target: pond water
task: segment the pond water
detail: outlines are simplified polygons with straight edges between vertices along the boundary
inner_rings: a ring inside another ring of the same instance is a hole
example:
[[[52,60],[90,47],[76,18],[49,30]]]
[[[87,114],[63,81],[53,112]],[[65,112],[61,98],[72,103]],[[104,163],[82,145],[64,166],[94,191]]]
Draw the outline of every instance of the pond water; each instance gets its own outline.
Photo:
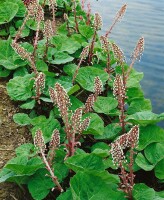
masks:
[[[120,8],[123,4],[127,3],[127,10],[124,17],[114,28],[110,36],[110,37],[116,41],[116,42],[124,52],[126,56],[128,64],[130,61],[130,56],[138,40],[143,35],[145,39],[145,49],[141,61],[135,64],[135,68],[139,71],[144,72],[144,78],[141,84],[145,94],[146,98],[151,99],[153,108],[153,112],[158,113],[164,112],[164,19],[164,0],[160,0],[156,1],[152,0],[98,0],[87,0],[91,2],[92,13],[96,12],[100,13],[103,19],[103,23],[102,34],[104,34],[109,28],[115,15]],[[159,124],[164,127],[164,121]]]

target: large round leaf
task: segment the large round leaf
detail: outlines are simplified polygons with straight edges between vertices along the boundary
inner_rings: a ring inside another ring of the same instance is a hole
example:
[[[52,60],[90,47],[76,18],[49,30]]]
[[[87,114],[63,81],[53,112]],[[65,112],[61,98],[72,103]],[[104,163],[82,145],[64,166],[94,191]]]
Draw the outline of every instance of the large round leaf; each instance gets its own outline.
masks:
[[[150,163],[151,163],[155,165],[160,161],[163,159],[164,159],[164,143],[153,143],[151,144],[145,148],[144,152],[146,157]]]
[[[78,172],[71,180],[71,187],[72,195],[74,200],[105,200],[103,199],[112,200],[125,200],[125,194],[119,190],[117,190],[117,188],[116,181],[118,184],[118,181],[114,180],[113,175],[108,173],[108,172],[103,171],[105,172],[103,172],[96,174],[91,174],[84,172]]]
[[[84,115],[83,118],[87,118],[88,117],[90,118],[90,122],[89,126],[86,131],[82,132],[85,134],[100,135],[102,135],[104,132],[104,123],[102,119],[95,113],[88,113]]]
[[[154,124],[163,120],[164,120],[164,113],[160,114],[160,115],[153,113],[150,111],[145,111],[141,112],[137,112],[133,114],[128,116],[126,119],[126,121],[133,122],[131,123],[138,124],[144,126],[145,126],[149,124]]]
[[[17,4],[10,2],[6,2],[7,1],[3,2],[0,2],[0,25],[3,24],[10,22],[14,17],[18,11],[18,7],[19,8]]]
[[[19,101],[24,101],[31,97],[32,95],[33,83],[34,81],[32,80],[33,74],[29,74],[23,77],[17,76],[10,80],[7,85],[7,91],[12,100]]]
[[[11,40],[0,40],[0,65],[1,65],[7,69],[12,70],[13,70],[20,67],[21,66],[23,66],[27,64],[27,62],[21,59],[19,55],[12,49],[11,44]]]
[[[93,67],[83,67],[79,69],[78,74],[76,78],[76,81],[85,89],[92,92],[94,91],[94,81],[95,77],[99,76],[99,77],[104,85],[105,83],[108,79],[109,75],[104,71],[100,69]]]
[[[94,104],[93,109],[98,113],[110,114],[110,111],[116,108],[118,104],[118,101],[115,99],[111,97],[104,97],[100,96],[100,98],[99,96]]]
[[[146,185],[142,183],[138,183],[140,184],[136,184],[133,189],[133,196],[134,200],[153,200],[153,199],[155,200],[155,193],[154,189],[150,188]]]
[[[164,159],[163,159],[159,162],[158,163],[155,168],[155,176],[159,179],[160,179],[164,180]]]
[[[137,147],[137,150],[142,150],[147,146],[152,143],[157,142],[164,142],[164,129],[161,128],[161,127],[154,125],[150,125],[145,127],[140,127],[139,143]]]

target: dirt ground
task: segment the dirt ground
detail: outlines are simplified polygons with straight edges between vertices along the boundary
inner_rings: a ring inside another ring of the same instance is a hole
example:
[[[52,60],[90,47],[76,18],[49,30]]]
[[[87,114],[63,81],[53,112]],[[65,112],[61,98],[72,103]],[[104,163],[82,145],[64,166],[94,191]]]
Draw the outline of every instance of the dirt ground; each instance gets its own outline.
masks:
[[[13,121],[12,117],[18,110],[17,106],[12,102],[7,94],[6,87],[6,82],[2,80],[0,80],[0,171],[9,159],[10,160],[15,154],[15,148],[24,143],[30,140],[30,135],[27,129],[27,128],[16,125]],[[1,183],[0,186],[0,200],[30,200],[30,197],[27,197],[27,196],[19,187],[12,183]]]

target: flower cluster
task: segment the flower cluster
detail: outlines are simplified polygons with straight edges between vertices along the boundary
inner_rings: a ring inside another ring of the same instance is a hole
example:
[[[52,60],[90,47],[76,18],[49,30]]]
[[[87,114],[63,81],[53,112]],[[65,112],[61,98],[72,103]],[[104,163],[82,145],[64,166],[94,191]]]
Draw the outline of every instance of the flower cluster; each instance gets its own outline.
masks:
[[[125,163],[125,157],[123,151],[119,142],[117,141],[111,144],[111,150],[110,151],[112,156],[113,162],[114,164],[120,166],[124,161]]]
[[[96,97],[102,93],[103,87],[102,81],[100,79],[98,75],[96,78],[95,76],[94,85],[94,92]]]
[[[57,186],[58,190],[62,192],[63,190],[63,189],[60,184],[57,177],[54,175],[54,171],[51,167],[51,164],[48,162],[47,157],[45,154],[45,142],[44,140],[42,131],[40,129],[36,131],[34,138],[34,144],[37,149],[39,149],[41,156],[47,170],[49,171],[50,175],[48,175],[52,180],[56,186]],[[53,136],[52,134],[51,145],[56,145],[58,143],[59,137],[56,133],[56,130],[55,133],[55,137],[53,133]],[[54,151],[54,148],[55,147],[51,146],[51,150],[53,148]],[[51,156],[53,155],[55,154],[51,154]],[[52,191],[54,189],[53,187]]]
[[[44,25],[44,29],[43,32],[45,38],[50,39],[54,34],[54,32],[52,26],[52,21],[50,20],[46,20]]]
[[[40,148],[38,149],[44,153],[46,148],[45,143],[42,132],[40,129],[36,131],[34,139],[34,144],[36,148]]]
[[[124,4],[120,9],[116,15],[115,18],[118,22],[119,19],[120,21],[121,19],[124,15],[126,11],[127,7],[127,4]]]
[[[123,100],[124,98],[125,100],[126,96],[126,91],[125,87],[123,83],[122,77],[121,76],[117,74],[115,80],[114,79],[113,90],[113,95],[117,98],[119,106],[120,107],[124,106],[123,104],[122,106]]]
[[[51,88],[49,89],[49,93],[52,101],[56,106],[57,104],[58,110],[59,108],[60,113],[64,120],[68,115],[68,109],[71,104],[70,105],[70,100],[68,95],[67,93],[61,84],[57,83],[56,82],[54,90],[53,88]]]
[[[99,13],[95,13],[94,18],[94,27],[95,31],[97,31],[101,29],[102,25],[102,18]]]
[[[101,36],[100,38],[102,46],[102,48],[105,52],[109,52],[110,48],[110,43],[107,37],[105,36]]]
[[[12,47],[15,51],[22,59],[26,59],[30,61],[32,56],[31,53],[27,52],[22,46],[19,46],[21,45],[17,43],[13,40],[11,45]]]
[[[140,60],[140,58],[144,50],[144,42],[145,44],[144,39],[142,36],[138,41],[136,46],[133,52],[132,56],[132,60],[135,59],[133,60],[138,60],[136,59]]]
[[[102,81],[101,81],[99,77],[95,77],[94,84],[94,94],[90,94],[87,99],[85,104],[84,111],[86,113],[90,112],[91,110],[92,112],[92,108],[98,96],[102,93],[103,87]]]
[[[125,57],[123,51],[114,43],[110,44],[112,45],[113,53],[114,51],[114,56],[122,63],[125,59]]]
[[[67,156],[71,156],[74,154],[76,145],[77,145],[76,138],[76,134],[80,134],[79,135],[83,132],[82,131],[86,130],[89,125],[90,119],[91,118],[87,118],[83,120],[82,119],[82,113],[83,109],[81,108],[76,109],[72,114],[70,117],[69,111],[70,113],[69,109],[70,105],[71,105],[69,97],[67,94],[67,93],[63,87],[58,82],[57,84],[56,82],[54,90],[53,88],[50,88],[49,91],[50,97],[52,101],[58,108],[60,112],[62,118],[65,125],[65,131],[67,136],[68,144],[66,145],[67,149]]]
[[[55,147],[55,148],[59,146],[60,144],[60,134],[58,130],[56,128],[53,132],[49,146],[50,148]]]
[[[88,56],[89,52],[89,46],[85,46],[87,47],[84,47],[80,55],[80,57],[82,60],[86,58]]]
[[[36,78],[35,79],[34,87],[35,87],[36,98],[39,99],[41,94],[42,94],[43,91],[45,87],[45,74],[41,72],[39,73],[38,73]]]
[[[111,149],[110,151],[112,155],[113,161],[114,164],[119,166],[124,160],[125,162],[125,157],[123,151],[123,150],[127,148],[131,148],[133,149],[137,146],[139,138],[139,126],[135,125],[135,126],[131,128],[131,130],[127,133],[124,134],[119,137],[118,138],[115,142],[111,144]]]

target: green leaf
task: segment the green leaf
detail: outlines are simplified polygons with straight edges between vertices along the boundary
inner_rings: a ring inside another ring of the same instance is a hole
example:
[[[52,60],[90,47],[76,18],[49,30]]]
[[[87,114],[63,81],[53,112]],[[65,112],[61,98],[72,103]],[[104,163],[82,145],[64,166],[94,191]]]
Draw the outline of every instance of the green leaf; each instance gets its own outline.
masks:
[[[70,100],[71,104],[70,110],[74,111],[78,108],[85,106],[84,105],[81,101],[74,96],[70,96]]]
[[[164,143],[153,143],[151,144],[145,148],[144,152],[146,157],[148,160],[148,161],[154,165],[155,165],[164,158]]]
[[[138,166],[146,171],[151,171],[154,167],[154,165],[153,165],[146,159],[142,153],[139,153],[136,158],[135,161]]]
[[[0,66],[0,77],[5,77],[9,76],[9,75],[11,71],[7,69],[3,68],[5,67]]]
[[[143,183],[139,183],[139,184],[134,185],[133,192],[133,196],[134,200],[153,200],[155,196],[155,192],[154,189],[150,188],[144,184]]]
[[[64,178],[66,178],[69,172],[69,170],[67,166],[63,163],[55,163],[53,166],[54,170],[54,174],[59,178],[57,179],[61,182]]]
[[[164,120],[164,113],[160,114],[160,115],[152,113],[151,111],[145,111],[141,112],[136,112],[135,114],[129,115],[126,119],[126,121],[133,122],[131,123],[138,124],[144,126],[148,125],[149,124],[153,124],[161,121]]]
[[[31,120],[27,114],[23,113],[18,113],[14,114],[13,118],[14,122],[22,126],[29,125],[31,122]]]
[[[46,63],[42,60],[37,60],[36,64],[37,70],[43,72],[48,71],[48,67]]]
[[[81,68],[80,68],[77,75],[76,80],[82,87],[88,91],[94,92],[94,81],[95,77],[99,76],[99,77],[104,85],[105,83],[108,79],[109,75],[104,71],[100,69],[93,67],[83,67]]]
[[[109,146],[105,143],[101,142],[97,142],[96,144],[91,147],[92,154],[94,154],[101,157],[108,157],[109,155],[109,150],[110,150]]]
[[[117,199],[118,200],[125,200],[123,192],[117,190],[117,185],[112,181],[113,179],[112,175],[106,172],[104,172],[97,174],[89,174],[85,172],[78,172],[71,180],[71,188],[73,199],[74,200],[98,200],[102,199],[102,200],[106,199],[111,200]]]
[[[27,62],[21,59],[19,55],[12,49],[11,44],[11,40],[9,39],[7,40],[0,40],[0,65],[1,65],[7,69],[12,70],[13,70],[21,66],[23,66],[27,64]]]
[[[24,144],[23,144],[20,146],[16,148],[16,154],[19,158],[19,156],[31,157],[35,155],[36,155],[37,151],[36,153],[36,149],[34,145],[30,143],[26,143]]]
[[[164,180],[164,159],[160,160],[162,161],[159,161],[155,167],[155,176],[159,179],[160,179]]]
[[[15,175],[15,173],[13,172],[11,172],[11,170],[4,168],[0,171],[0,183],[7,181],[9,181],[7,180]]]
[[[55,44],[55,47],[58,51],[63,52],[68,52],[66,53],[72,54],[76,52],[80,47],[81,49],[81,44],[75,40],[69,37],[69,38],[66,36],[62,35],[61,37],[61,35],[57,35],[53,37],[51,41],[54,46]]]
[[[137,149],[138,150],[142,150],[147,146],[152,143],[157,142],[164,142],[164,129],[160,128],[159,126],[153,125],[149,125],[145,127],[140,127],[139,143]]]
[[[142,72],[138,72],[133,69],[129,77],[128,76],[127,84],[127,88],[140,87],[139,81],[140,82],[141,81],[143,77],[143,73]]]
[[[129,114],[133,114],[137,112],[146,111],[150,111],[152,110],[151,101],[148,99],[141,98],[133,100],[128,108],[127,113]]]
[[[14,72],[13,77],[20,76],[22,77],[28,74],[28,72],[27,68],[21,67],[22,68],[17,68]]]
[[[98,113],[103,113],[108,115],[109,113],[110,115],[110,111],[114,109],[118,106],[118,101],[115,99],[111,97],[105,97],[99,96],[94,104],[93,109]]]
[[[82,153],[84,154],[79,154],[71,157],[66,160],[65,163],[69,168],[76,172],[81,171],[95,170],[99,171],[103,171],[105,168],[101,158],[100,157],[93,154],[92,154]]]
[[[81,34],[83,36],[88,39],[91,39],[94,33],[94,29],[92,27],[85,25],[79,25],[79,31]]]
[[[77,84],[75,85],[68,91],[68,95],[71,95],[75,93],[80,90],[79,84],[78,86]]]
[[[50,141],[52,134],[54,130],[54,129],[58,129],[59,131],[60,127],[60,123],[56,119],[52,118],[48,118],[48,119],[44,116],[43,116],[39,115],[41,116],[32,119],[31,124],[35,126],[32,129],[32,135],[34,136],[37,130],[40,129],[42,130],[45,142],[46,143]]]
[[[25,109],[33,109],[35,106],[36,101],[33,99],[28,100],[26,103],[25,103],[20,106],[20,108]]]
[[[136,99],[137,98],[138,99],[139,98],[143,98],[144,96],[142,89],[139,87],[131,87],[133,88],[128,88],[126,95],[128,97],[128,101],[130,101],[130,102]]]
[[[13,77],[15,78],[11,79],[10,80],[7,84],[7,91],[12,100],[19,101],[24,101],[31,97],[32,97],[32,93],[33,85],[34,80],[32,80],[33,76],[33,74],[29,74],[22,77]]]
[[[41,169],[43,170],[38,170],[31,178],[28,183],[28,187],[29,191],[31,194],[33,198],[33,199],[37,200],[41,200],[44,199],[49,193],[51,188],[52,189],[54,187],[54,183],[52,181],[50,177],[44,175],[48,174],[48,172],[49,171]]]
[[[155,198],[152,200],[163,200],[164,198],[164,191],[159,191],[161,192],[156,192],[155,194]]]
[[[8,169],[9,169],[19,175],[27,175],[29,176],[35,173],[38,169],[43,168],[44,168],[43,162],[42,161],[40,157],[33,157],[35,158],[31,158],[27,163],[19,163],[18,161],[15,163],[9,163],[4,167]]]
[[[105,127],[103,135],[97,135],[96,134],[95,139],[112,140],[118,136],[121,130],[121,128],[117,123],[114,123],[110,124]]]
[[[66,73],[70,76],[73,76],[77,68],[77,65],[75,64],[67,64],[69,65],[65,65],[63,69],[65,73]]]
[[[59,195],[61,196],[57,197],[57,200],[73,200],[71,191],[69,188],[67,191]]]
[[[33,19],[29,19],[26,24],[29,29],[36,31],[37,29],[37,22]],[[42,21],[40,24],[40,29],[43,29],[43,25],[44,26]]]
[[[104,123],[102,119],[95,113],[88,113],[84,115],[83,114],[83,119],[88,118],[86,117],[90,117],[90,123],[86,131],[83,132],[83,134],[87,134],[98,135],[102,135],[104,132]]]
[[[1,2],[0,5],[0,25],[3,24],[10,22],[15,16],[18,11],[18,5],[12,2],[8,2],[4,1],[6,2]]]
[[[69,55],[69,54],[64,52],[60,52],[53,48],[49,48],[48,51],[48,61],[52,64],[58,64],[56,65],[64,64],[70,62],[75,58]]]

